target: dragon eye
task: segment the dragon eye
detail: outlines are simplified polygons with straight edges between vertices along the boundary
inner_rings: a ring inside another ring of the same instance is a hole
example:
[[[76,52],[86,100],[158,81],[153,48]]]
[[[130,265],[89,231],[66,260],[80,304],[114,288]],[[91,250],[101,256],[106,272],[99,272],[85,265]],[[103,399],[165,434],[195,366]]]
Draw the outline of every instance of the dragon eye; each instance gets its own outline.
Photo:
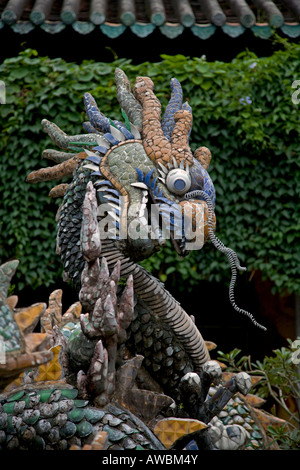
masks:
[[[169,191],[176,194],[181,195],[185,194],[190,188],[191,186],[191,179],[189,175],[185,170],[181,169],[172,169],[168,174],[166,178],[166,184]]]

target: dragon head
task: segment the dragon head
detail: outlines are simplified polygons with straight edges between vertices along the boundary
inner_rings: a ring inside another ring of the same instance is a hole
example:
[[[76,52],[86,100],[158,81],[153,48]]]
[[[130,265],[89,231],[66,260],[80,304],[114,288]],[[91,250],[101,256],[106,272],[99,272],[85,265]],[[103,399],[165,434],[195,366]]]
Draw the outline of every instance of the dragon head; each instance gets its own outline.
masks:
[[[118,98],[124,115],[127,120],[127,126],[117,121],[108,120],[99,110],[93,97],[87,92],[84,96],[86,111],[90,121],[84,124],[85,129],[94,134],[97,142],[92,152],[88,152],[86,167],[95,170],[93,174],[100,180],[96,182],[101,211],[103,234],[117,238],[120,250],[135,260],[144,259],[160,248],[169,237],[178,254],[185,257],[191,249],[200,249],[209,237],[209,231],[215,229],[215,217],[214,213],[215,195],[214,187],[207,170],[211,159],[210,151],[205,147],[198,148],[193,155],[188,143],[192,125],[192,111],[188,103],[182,103],[182,88],[177,79],[171,79],[171,98],[161,119],[161,104],[153,92],[154,84],[148,77],[138,77],[132,91],[127,78],[122,70],[117,69],[115,74]],[[208,207],[207,199],[212,203]]]
[[[98,206],[98,221],[102,240],[107,239],[113,243],[109,256],[116,256],[114,249],[132,261],[138,261],[149,257],[170,239],[179,256],[185,256],[192,250],[199,250],[208,239],[228,258],[232,274],[229,290],[229,298],[235,310],[247,315],[257,326],[266,329],[255,321],[250,313],[237,307],[234,298],[234,287],[238,270],[244,270],[235,252],[223,244],[215,235],[216,219],[214,211],[215,205],[215,189],[208,172],[211,156],[208,148],[200,147],[193,153],[189,145],[193,119],[191,106],[183,100],[182,87],[176,78],[171,79],[171,97],[162,117],[160,102],[154,93],[154,84],[149,77],[137,77],[132,89],[126,74],[118,67],[115,72],[116,91],[124,122],[109,119],[99,109],[91,93],[84,93],[85,108],[89,121],[83,123],[86,134],[68,136],[54,124],[44,119],[41,124],[57,146],[68,150],[75,149],[77,153],[58,152],[52,149],[44,150],[44,157],[56,161],[56,166],[33,171],[26,179],[32,183],[45,180],[52,180],[74,175],[75,169],[77,175],[71,184],[61,184],[51,190],[50,197],[65,196],[63,211],[67,211],[70,203],[73,211],[80,210],[83,196],[75,194],[86,181],[84,171],[88,171],[88,180],[92,179],[97,190]],[[61,235],[70,236],[62,218],[58,217]],[[67,257],[79,250],[77,242],[71,251],[67,248],[65,267],[69,264]],[[79,219],[68,215],[75,230]],[[74,278],[79,275],[79,266],[75,268]],[[69,202],[68,191],[73,194]]]

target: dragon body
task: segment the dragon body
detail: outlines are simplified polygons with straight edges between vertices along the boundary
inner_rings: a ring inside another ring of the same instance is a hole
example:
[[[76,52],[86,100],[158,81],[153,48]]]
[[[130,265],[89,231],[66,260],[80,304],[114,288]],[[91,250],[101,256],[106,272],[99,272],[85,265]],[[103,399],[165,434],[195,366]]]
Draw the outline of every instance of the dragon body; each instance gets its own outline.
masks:
[[[134,289],[137,299],[137,317],[128,330],[129,342],[134,352],[143,353],[152,359],[144,361],[159,380],[163,380],[168,388],[176,388],[182,373],[194,370],[199,372],[202,365],[210,358],[205,342],[193,321],[160,282],[139,265],[138,261],[150,256],[165,244],[164,229],[168,231],[174,247],[181,256],[187,255],[189,241],[186,235],[189,226],[192,239],[199,235],[201,247],[208,238],[208,208],[203,198],[184,200],[183,196],[191,190],[205,190],[214,205],[215,195],[213,184],[207,172],[210,156],[209,150],[205,148],[198,149],[193,157],[188,143],[192,122],[191,110],[187,103],[182,104],[182,90],[176,79],[171,80],[172,96],[162,121],[160,114],[160,104],[153,92],[153,83],[147,78],[138,78],[135,87],[135,95],[130,91],[127,78],[121,70],[116,69],[117,95],[123,111],[130,121],[129,126],[106,118],[99,110],[92,96],[87,93],[84,97],[86,111],[90,121],[83,126],[91,132],[82,136],[68,137],[52,124],[44,119],[43,126],[56,144],[67,149],[79,144],[81,152],[71,157],[78,167],[74,172],[73,179],[66,189],[62,205],[59,211],[57,245],[67,276],[79,290],[84,261],[80,248],[81,209],[88,181],[92,181],[97,190],[98,216],[102,242],[101,257],[105,257],[111,270],[119,259],[121,266],[121,277],[133,276]],[[40,175],[35,173],[28,177],[28,181],[37,181]],[[141,339],[141,331],[137,324],[142,325],[148,332]],[[164,337],[163,332],[167,332],[168,341],[162,339],[158,342],[151,339]],[[70,158],[58,166],[66,165],[70,163]]]

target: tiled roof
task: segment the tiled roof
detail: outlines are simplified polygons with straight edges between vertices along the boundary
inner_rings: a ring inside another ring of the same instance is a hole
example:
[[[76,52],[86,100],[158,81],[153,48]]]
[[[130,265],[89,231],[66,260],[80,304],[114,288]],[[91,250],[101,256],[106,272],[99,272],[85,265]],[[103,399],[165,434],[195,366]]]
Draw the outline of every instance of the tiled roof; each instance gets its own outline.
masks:
[[[190,29],[197,38],[205,39],[210,37],[219,28],[232,37],[238,37],[250,28],[255,35],[267,39],[275,28],[292,38],[300,37],[300,0],[143,0],[0,0],[0,28],[12,28],[15,32],[25,34],[38,27],[49,33],[57,33],[69,27],[81,34],[87,34],[96,29],[100,29],[102,33],[111,38],[119,37],[128,28],[139,37],[149,36],[155,29],[159,29],[163,35],[169,38],[176,38],[186,29]]]

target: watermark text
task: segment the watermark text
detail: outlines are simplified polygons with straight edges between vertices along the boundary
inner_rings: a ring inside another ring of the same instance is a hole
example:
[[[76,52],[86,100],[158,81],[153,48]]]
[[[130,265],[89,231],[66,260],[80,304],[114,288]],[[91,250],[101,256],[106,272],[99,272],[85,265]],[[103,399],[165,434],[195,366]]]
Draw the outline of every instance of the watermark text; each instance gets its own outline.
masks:
[[[204,230],[206,223],[203,204],[193,204],[193,206],[187,204],[183,206],[163,204],[159,206],[155,204],[142,207],[138,205],[132,205],[127,214],[126,209],[126,205],[123,200],[123,195],[119,199],[119,204],[100,204],[98,207],[98,225],[100,232],[101,239],[123,239],[138,240],[155,239],[160,241],[172,238],[179,241],[184,239],[187,250],[197,250],[201,249],[204,243]]]
[[[4,81],[0,80],[0,104],[6,104],[6,89]]]

